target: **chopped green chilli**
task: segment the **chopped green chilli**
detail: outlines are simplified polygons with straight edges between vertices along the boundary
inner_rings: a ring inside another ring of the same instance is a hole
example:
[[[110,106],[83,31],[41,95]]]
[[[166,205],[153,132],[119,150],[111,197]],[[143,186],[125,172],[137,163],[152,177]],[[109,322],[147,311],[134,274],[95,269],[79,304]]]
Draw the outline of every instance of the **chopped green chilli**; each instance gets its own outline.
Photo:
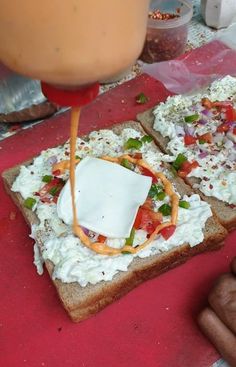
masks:
[[[33,197],[28,197],[28,198],[24,200],[24,205],[23,203],[24,207],[25,207],[29,209],[32,209],[33,207],[36,203],[36,199],[32,198]]]
[[[190,203],[187,201],[179,201],[179,207],[186,209],[189,209],[190,207]]]
[[[49,193],[53,196],[55,196],[57,193],[59,189],[59,187],[56,186],[52,187],[49,191]]]
[[[50,183],[53,178],[53,176],[49,175],[44,175],[42,179],[42,182],[49,183]]]
[[[163,191],[160,192],[156,194],[156,199],[161,201],[165,199],[166,195],[167,194]]]
[[[148,194],[148,196],[155,199],[159,193],[163,192],[163,187],[160,185],[156,184],[152,184]]]
[[[142,141],[141,141],[138,139],[133,138],[129,138],[125,144],[124,143],[124,148],[127,149],[133,149],[140,150],[142,146]]]
[[[173,163],[172,164],[173,168],[177,171],[181,168],[182,164],[187,161],[187,159],[185,155],[181,153],[179,153],[177,157]]]
[[[164,215],[165,216],[169,216],[171,213],[171,206],[168,204],[164,204],[160,206],[158,210],[158,211]]]
[[[149,143],[153,141],[153,138],[151,137],[152,136],[146,135],[142,137],[141,140],[143,143]]]
[[[128,246],[132,246],[134,241],[135,231],[135,230],[133,227],[132,230],[131,230],[129,238],[126,239],[125,245]]]
[[[141,93],[137,95],[135,99],[136,101],[136,103],[140,104],[144,104],[148,102],[149,100],[149,99],[142,91]]]
[[[198,140],[199,144],[205,144],[207,142],[205,140],[201,139]]]
[[[188,123],[192,123],[198,121],[200,117],[199,114],[195,114],[193,115],[185,116],[184,119],[185,122]]]
[[[126,168],[131,170],[133,167],[131,163],[130,163],[128,159],[124,158],[123,160],[122,158],[121,165]]]

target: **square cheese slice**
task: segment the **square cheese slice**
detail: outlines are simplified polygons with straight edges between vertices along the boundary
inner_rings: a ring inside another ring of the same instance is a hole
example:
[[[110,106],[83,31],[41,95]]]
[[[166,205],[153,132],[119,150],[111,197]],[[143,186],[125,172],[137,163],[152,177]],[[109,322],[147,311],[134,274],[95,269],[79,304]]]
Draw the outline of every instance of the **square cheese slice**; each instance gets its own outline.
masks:
[[[153,180],[149,177],[143,176],[125,168],[118,164],[109,162],[98,158],[86,157],[77,165],[75,174],[76,178],[75,189],[75,195],[76,207],[79,224],[84,227],[95,232],[111,238],[125,238],[129,237],[139,206],[145,202]],[[71,192],[69,179],[60,194],[57,205],[57,211],[58,215],[66,224],[71,225],[73,221]]]

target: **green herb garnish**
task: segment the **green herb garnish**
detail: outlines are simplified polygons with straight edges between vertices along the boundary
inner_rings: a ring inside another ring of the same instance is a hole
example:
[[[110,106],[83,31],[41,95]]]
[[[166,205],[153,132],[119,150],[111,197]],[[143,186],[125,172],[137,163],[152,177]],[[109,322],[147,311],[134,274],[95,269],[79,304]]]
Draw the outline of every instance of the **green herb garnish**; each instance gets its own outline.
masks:
[[[163,192],[163,187],[160,185],[156,184],[152,184],[148,194],[148,196],[152,198],[156,198],[157,195],[161,192]]]
[[[205,144],[207,142],[205,140],[201,139],[198,140],[199,144]]]
[[[173,163],[172,164],[172,165],[177,172],[181,167],[183,163],[187,161],[187,159],[185,155],[181,153],[179,153],[177,157]]]
[[[30,197],[28,197],[28,198],[24,200],[24,205],[23,203],[24,207],[25,207],[32,210],[33,206],[36,204],[36,200],[34,198]]]
[[[200,117],[199,114],[195,114],[193,115],[185,116],[184,119],[185,122],[188,123],[192,123],[198,121]]]
[[[53,178],[53,176],[49,175],[44,175],[42,179],[42,182],[49,183],[50,183]]]
[[[146,135],[142,137],[141,140],[143,143],[149,143],[153,141],[153,138],[151,137],[152,136]]]
[[[164,215],[165,216],[169,216],[171,213],[171,206],[168,204],[164,204],[160,206],[158,210],[158,211]]]
[[[53,196],[55,196],[57,193],[59,189],[59,187],[56,186],[52,187],[49,191],[49,193]]]
[[[190,205],[190,203],[186,201],[179,201],[179,207],[186,209],[189,209]]]
[[[149,100],[149,98],[142,92],[136,96],[135,99],[137,104],[144,104],[148,102]]]
[[[162,192],[157,193],[155,198],[160,201],[164,200],[166,196],[166,193],[164,191],[160,191]]]
[[[133,166],[132,165],[129,161],[129,160],[125,158],[121,160],[121,165],[126,168],[131,170]]]
[[[124,145],[124,149],[133,149],[140,150],[142,146],[142,141],[141,141],[138,139],[133,138],[129,138],[125,144]]]

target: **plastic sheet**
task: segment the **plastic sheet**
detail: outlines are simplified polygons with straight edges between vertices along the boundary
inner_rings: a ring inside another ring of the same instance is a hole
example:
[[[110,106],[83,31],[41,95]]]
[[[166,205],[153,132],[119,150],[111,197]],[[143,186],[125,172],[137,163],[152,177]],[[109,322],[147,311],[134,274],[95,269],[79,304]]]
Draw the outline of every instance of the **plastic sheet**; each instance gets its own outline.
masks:
[[[170,92],[179,94],[195,92],[198,90],[203,88],[215,80],[228,75],[236,76],[236,23],[235,23],[225,30],[218,32],[218,35],[210,42],[201,47],[174,60],[151,64],[144,64],[142,67],[142,71],[162,82]]]

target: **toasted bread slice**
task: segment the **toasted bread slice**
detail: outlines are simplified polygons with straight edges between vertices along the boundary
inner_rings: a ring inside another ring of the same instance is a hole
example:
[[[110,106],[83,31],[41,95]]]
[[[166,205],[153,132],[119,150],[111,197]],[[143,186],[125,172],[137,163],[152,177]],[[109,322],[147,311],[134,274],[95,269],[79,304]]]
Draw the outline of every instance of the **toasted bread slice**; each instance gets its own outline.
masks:
[[[212,209],[222,225],[228,230],[230,231],[236,228],[236,208],[231,206],[227,203],[217,199],[217,198],[211,196],[207,196],[203,194],[199,189],[194,188],[194,191],[201,196],[202,199],[206,201],[211,205]],[[168,151],[167,146],[169,142],[169,138],[163,136],[157,131],[153,129],[154,119],[153,108],[142,113],[137,115],[137,120],[139,121],[146,132],[153,137],[156,143],[161,150],[163,152],[167,154],[172,154]],[[185,177],[185,182],[192,187],[194,187],[193,184],[200,184],[200,179],[195,177]]]
[[[187,244],[182,245],[161,254],[142,259],[136,257],[129,266],[128,271],[120,272],[110,281],[102,281],[94,285],[89,284],[85,287],[81,287],[78,282],[68,283],[64,283],[59,280],[52,280],[57,290],[59,297],[70,317],[73,321],[78,322],[83,320],[95,314],[109,304],[120,298],[141,283],[175,267],[185,262],[193,256],[199,253],[210,250],[215,250],[221,247],[226,236],[227,232],[220,224],[214,216],[207,220],[204,232],[204,241],[197,246],[191,247]],[[16,166],[3,172],[3,178],[5,185],[7,191],[23,214],[28,224],[31,225],[38,222],[36,214],[23,206],[23,198],[19,193],[15,193],[11,191],[12,184],[18,175],[20,170],[20,166]],[[130,127],[139,131],[144,132],[140,124],[135,122],[128,122],[113,127],[112,130],[119,135],[124,128]],[[192,192],[191,188],[185,184],[181,178],[174,178],[175,186],[180,194],[190,195]],[[51,277],[53,272],[53,263],[47,260],[45,265]],[[21,164],[28,165],[33,161],[29,161]],[[43,245],[42,241],[39,245]]]

